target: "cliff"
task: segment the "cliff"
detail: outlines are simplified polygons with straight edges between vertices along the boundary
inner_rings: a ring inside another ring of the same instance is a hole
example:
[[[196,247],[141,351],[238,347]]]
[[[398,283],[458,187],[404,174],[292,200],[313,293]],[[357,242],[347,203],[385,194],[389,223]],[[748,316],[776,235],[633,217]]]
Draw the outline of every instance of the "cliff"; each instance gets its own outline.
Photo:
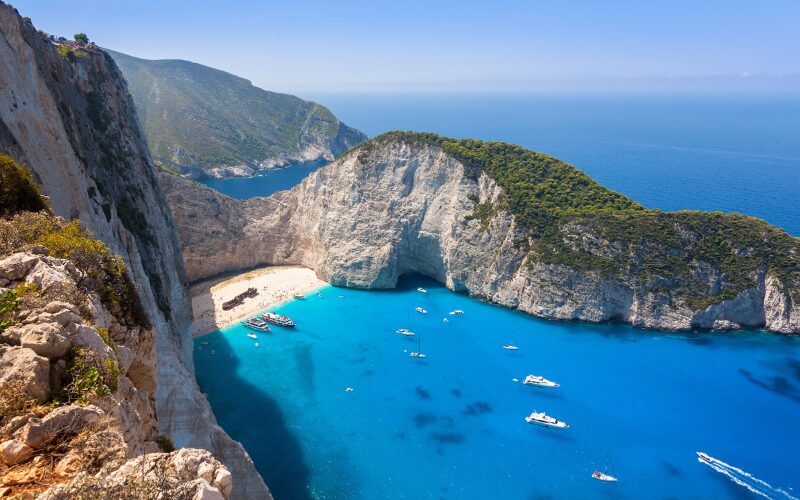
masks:
[[[624,321],[638,327],[673,330],[761,327],[781,333],[800,333],[800,241],[762,221],[737,214],[652,211],[597,184],[582,172],[556,159],[507,144],[452,140],[430,134],[388,133],[358,147],[313,174],[291,190],[241,203],[203,186],[165,173],[158,174],[175,218],[190,280],[263,264],[302,264],[315,270],[320,277],[336,285],[370,288],[392,288],[403,273],[423,273],[457,291],[544,318],[593,321]]]
[[[152,342],[151,348],[133,351],[137,376],[128,377],[144,399],[155,399],[158,432],[167,435],[180,447],[199,447],[208,449],[224,462],[234,475],[234,494],[246,492],[253,498],[270,496],[245,452],[217,426],[209,406],[194,381],[189,330],[191,314],[183,265],[172,216],[155,178],[154,171],[125,81],[110,56],[93,47],[54,41],[18,15],[14,9],[0,2],[0,60],[4,65],[0,77],[0,151],[27,165],[55,213],[65,219],[77,219],[121,258],[134,284]]]
[[[109,50],[128,82],[152,154],[156,161],[191,178],[220,178],[253,176],[257,169],[277,168],[292,163],[332,159],[367,139],[364,134],[342,123],[326,107],[289,95],[266,91],[252,85],[249,81],[219,70],[183,60],[145,60]]]

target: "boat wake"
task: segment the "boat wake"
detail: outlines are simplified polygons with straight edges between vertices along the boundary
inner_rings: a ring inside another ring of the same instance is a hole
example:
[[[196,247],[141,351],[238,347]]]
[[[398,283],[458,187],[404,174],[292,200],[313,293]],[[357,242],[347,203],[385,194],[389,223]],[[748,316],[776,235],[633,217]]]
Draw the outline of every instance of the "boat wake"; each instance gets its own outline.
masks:
[[[741,469],[714,458],[708,460],[698,457],[698,461],[710,467],[717,472],[726,476],[735,483],[745,488],[754,494],[770,499],[779,499],[800,500],[783,489],[774,487],[770,484]]]

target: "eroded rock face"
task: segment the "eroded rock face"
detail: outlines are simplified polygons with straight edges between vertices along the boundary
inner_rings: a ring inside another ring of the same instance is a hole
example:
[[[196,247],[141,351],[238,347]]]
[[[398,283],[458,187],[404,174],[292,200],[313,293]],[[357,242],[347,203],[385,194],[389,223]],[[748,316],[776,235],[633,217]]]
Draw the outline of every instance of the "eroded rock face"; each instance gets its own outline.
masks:
[[[266,264],[298,264],[313,268],[321,278],[337,285],[368,288],[393,288],[402,274],[413,272],[425,274],[455,290],[544,318],[593,321],[623,320],[641,328],[673,330],[761,327],[784,333],[800,333],[799,311],[774,277],[763,275],[736,297],[694,312],[682,303],[674,303],[668,294],[644,290],[632,281],[607,278],[597,272],[577,271],[565,266],[528,262],[528,250],[518,243],[526,237],[510,213],[499,208],[484,227],[479,219],[470,219],[476,198],[497,208],[504,191],[484,173],[476,182],[465,176],[464,166],[437,147],[393,142],[379,144],[365,156],[358,150],[313,173],[292,190],[242,202],[227,197],[201,185],[163,173],[159,177],[174,213],[190,280],[198,280],[222,273]],[[583,226],[565,227],[564,236],[612,255],[619,250]],[[714,274],[699,264],[697,272]],[[263,234],[279,234],[280,238],[264,238]]]
[[[31,349],[16,346],[0,345],[0,386],[6,386],[16,382],[22,384],[27,395],[41,402],[46,401],[50,394],[49,374],[50,368],[48,359],[38,355]]]
[[[86,53],[63,58],[51,41],[42,37],[30,23],[22,19],[13,8],[0,1],[0,115],[0,151],[27,165],[57,214],[67,219],[80,218],[82,224],[125,260],[153,329],[132,328],[113,322],[107,310],[94,326],[108,327],[113,338],[132,350],[127,377],[138,395],[127,410],[121,404],[119,410],[141,412],[141,417],[155,426],[153,397],[159,418],[157,432],[172,435],[177,446],[204,446],[226,458],[236,483],[251,483],[251,490],[266,498],[269,494],[246,453],[217,427],[209,406],[194,381],[189,328],[191,312],[181,254],[170,210],[155,178],[154,170],[124,79],[110,57],[99,49],[87,48]],[[42,289],[67,277],[75,282],[74,266],[65,261],[63,267],[42,259],[42,252],[31,252],[18,262],[4,261],[0,288],[27,276]],[[4,332],[4,360],[25,355],[32,359],[28,386],[39,396],[44,397],[44,364],[33,350],[21,346],[24,329]],[[39,332],[35,338],[29,331],[25,343],[48,355],[59,355],[64,346],[60,336]],[[98,344],[92,332],[77,326],[71,330],[65,327],[71,339],[89,348]],[[41,311],[38,315],[62,326],[66,314]],[[195,418],[199,407],[209,419]],[[178,391],[183,397],[171,398]]]

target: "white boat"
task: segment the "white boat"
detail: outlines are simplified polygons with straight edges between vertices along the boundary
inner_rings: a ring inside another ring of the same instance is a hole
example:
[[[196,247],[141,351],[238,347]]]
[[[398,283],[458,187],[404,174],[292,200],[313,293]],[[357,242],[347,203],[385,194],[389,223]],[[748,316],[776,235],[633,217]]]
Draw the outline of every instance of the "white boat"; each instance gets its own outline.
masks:
[[[443,318],[443,322],[445,323],[449,323],[449,322],[448,318]]]
[[[705,453],[701,452],[696,452],[697,455],[699,459],[707,463],[712,464],[716,462],[716,460]]]
[[[396,332],[402,335],[409,336],[413,336],[416,334],[415,333],[409,330],[404,328],[401,328],[396,331]]]
[[[464,311],[462,310],[454,310],[448,313],[451,315],[457,315],[464,314]]]
[[[418,291],[422,293],[427,293],[427,290],[421,287],[417,288],[417,292]]]
[[[297,293],[299,294],[294,294],[294,298],[300,300],[304,300],[305,298],[305,296],[301,294]]]
[[[524,379],[523,384],[528,385],[539,387],[559,387],[560,385],[541,376],[537,376],[531,374]]]
[[[416,306],[415,311],[420,313],[423,314],[427,314],[428,312],[427,310],[421,307],[417,307]]]
[[[570,426],[566,423],[558,420],[545,414],[544,412],[537,412],[535,411],[525,418],[526,422],[531,424],[535,424],[547,427],[560,428],[567,428]]]
[[[295,323],[287,316],[274,313],[270,312],[267,312],[261,315],[262,320],[279,326],[286,327],[295,327]]]
[[[259,347],[259,343],[257,341],[255,344],[255,347]]]
[[[254,339],[257,338],[257,335],[253,333],[248,333],[247,336]]]
[[[594,471],[591,477],[597,480],[607,482],[616,482],[619,480],[613,475],[608,473],[609,466],[611,466],[612,473],[616,474],[613,469],[613,465],[610,461],[610,457],[607,456],[606,461],[605,472]]]
[[[516,350],[520,349],[516,346],[512,344],[508,344],[501,346],[504,348],[502,349],[511,350]]]
[[[353,392],[354,389],[350,387],[348,387],[343,391],[348,392]]]
[[[261,319],[253,317],[255,318],[250,318],[244,321],[243,325],[254,330],[265,332],[270,332],[270,327],[266,322]]]

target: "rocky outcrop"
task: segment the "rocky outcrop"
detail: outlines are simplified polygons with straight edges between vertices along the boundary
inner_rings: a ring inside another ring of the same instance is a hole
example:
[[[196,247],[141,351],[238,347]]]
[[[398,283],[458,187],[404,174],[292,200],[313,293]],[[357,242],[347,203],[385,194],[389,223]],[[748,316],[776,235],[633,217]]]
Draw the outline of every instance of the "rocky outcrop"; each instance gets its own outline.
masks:
[[[547,264],[532,258],[528,234],[504,206],[504,190],[484,172],[475,181],[460,162],[437,146],[390,141],[358,149],[312,174],[292,190],[241,202],[194,183],[163,173],[160,179],[175,216],[189,279],[198,280],[221,273],[266,264],[299,264],[315,269],[320,277],[336,285],[369,288],[392,288],[402,274],[416,272],[432,277],[454,290],[544,318],[593,321],[626,321],[637,327],[672,330],[762,327],[781,333],[800,333],[799,309],[776,277],[764,271],[750,279],[753,285],[731,298],[697,309],[674,297],[668,289],[676,284],[639,283],[634,276],[610,277],[596,270],[578,269],[562,264]],[[561,228],[561,239],[612,257],[621,247],[591,227],[572,222]],[[695,274],[709,280],[721,273],[696,261]],[[476,203],[494,208],[486,221],[475,216]],[[280,234],[279,238],[263,238],[264,234]]]
[[[159,432],[169,435],[179,447],[201,446],[224,458],[234,477],[234,493],[246,484],[252,499],[270,496],[246,453],[217,426],[207,402],[194,381],[189,329],[191,314],[184,269],[172,217],[156,181],[153,168],[125,81],[110,56],[97,49],[52,41],[18,15],[14,9],[0,2],[0,110],[0,151],[29,167],[56,214],[68,219],[76,218],[124,260],[137,286],[138,294],[153,328],[128,335],[144,342],[131,349],[130,357],[118,352],[119,364],[129,364],[130,381],[119,385],[131,398],[133,389],[155,397]],[[73,345],[97,343],[97,335],[81,325],[69,330],[55,316],[47,321],[36,321],[37,326],[4,333],[11,346],[3,348],[3,360],[30,358],[30,367],[38,367],[43,354],[57,357],[64,348],[65,330]],[[38,286],[46,286],[60,270],[59,263],[23,254],[25,262],[14,264],[12,272],[0,278],[0,287],[17,280],[20,275],[30,276],[28,265],[40,266]],[[50,376],[55,365],[51,361],[49,374],[39,368],[11,376],[23,379],[37,397],[42,378]],[[137,405],[135,396],[128,404]]]

